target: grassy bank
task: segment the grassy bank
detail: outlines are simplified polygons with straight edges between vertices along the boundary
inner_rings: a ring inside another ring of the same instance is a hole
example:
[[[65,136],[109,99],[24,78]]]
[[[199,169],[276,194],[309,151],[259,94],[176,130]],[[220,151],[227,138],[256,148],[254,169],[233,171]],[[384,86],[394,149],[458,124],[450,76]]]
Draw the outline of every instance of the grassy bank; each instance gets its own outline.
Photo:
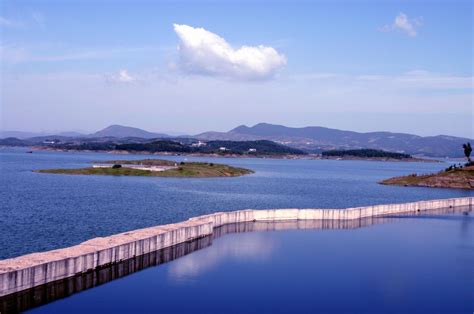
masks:
[[[467,189],[474,189],[474,166],[471,166],[460,169],[455,169],[447,171],[443,171],[434,174],[420,175],[415,174],[404,176],[387,179],[380,182],[382,184],[390,185],[411,186],[433,187]]]

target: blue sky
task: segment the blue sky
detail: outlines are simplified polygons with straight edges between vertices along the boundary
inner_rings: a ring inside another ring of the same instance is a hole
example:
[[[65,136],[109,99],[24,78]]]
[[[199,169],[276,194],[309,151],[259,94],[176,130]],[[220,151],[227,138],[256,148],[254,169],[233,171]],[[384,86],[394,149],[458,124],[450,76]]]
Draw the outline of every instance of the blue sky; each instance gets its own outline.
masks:
[[[472,1],[226,1],[222,2],[98,1],[17,1],[3,0],[0,15],[2,76],[1,128],[5,130],[48,131],[70,130],[93,131],[111,124],[122,124],[144,128],[152,131],[196,133],[208,130],[228,130],[238,125],[265,122],[295,126],[318,125],[358,131],[386,130],[427,135],[446,134],[473,137],[473,48]]]

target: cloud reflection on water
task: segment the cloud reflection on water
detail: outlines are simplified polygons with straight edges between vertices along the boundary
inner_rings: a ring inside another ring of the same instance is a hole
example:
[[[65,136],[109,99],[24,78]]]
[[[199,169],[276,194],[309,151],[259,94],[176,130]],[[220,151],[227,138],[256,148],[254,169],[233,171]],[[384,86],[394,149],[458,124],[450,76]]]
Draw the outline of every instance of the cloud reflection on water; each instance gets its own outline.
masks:
[[[227,260],[231,260],[243,262],[248,261],[265,261],[271,258],[273,253],[277,247],[276,238],[268,234],[258,232],[245,234],[244,233],[227,235],[225,241],[215,240],[211,249],[205,249],[198,251],[174,261],[170,266],[169,271],[169,278],[173,281],[179,282],[188,281],[192,281],[201,275]],[[237,237],[234,239],[230,238]]]

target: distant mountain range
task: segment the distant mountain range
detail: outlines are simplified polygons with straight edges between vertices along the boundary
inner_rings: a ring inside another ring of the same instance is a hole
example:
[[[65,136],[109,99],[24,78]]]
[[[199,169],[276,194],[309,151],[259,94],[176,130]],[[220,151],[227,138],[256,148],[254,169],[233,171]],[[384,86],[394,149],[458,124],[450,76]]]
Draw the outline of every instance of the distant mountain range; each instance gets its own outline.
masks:
[[[402,133],[382,132],[373,132],[363,133],[333,129],[322,127],[311,127],[295,128],[264,123],[261,123],[251,127],[243,125],[231,130],[228,132],[207,132],[196,135],[195,138],[202,140],[257,140],[262,139],[269,140],[292,147],[315,152],[332,149],[352,149],[367,148],[384,150],[388,151],[437,157],[463,157],[462,144],[468,141],[474,141],[471,139],[442,135],[424,137],[416,135]]]
[[[79,137],[86,136],[85,134],[77,132],[60,132],[56,133],[52,132],[33,132],[13,131],[0,131],[0,138],[11,138],[9,137],[20,139],[26,139],[36,137],[48,136],[55,135],[63,137]]]
[[[206,132],[185,138],[193,138],[204,141],[216,140],[225,141],[244,141],[267,140],[309,152],[320,152],[324,150],[339,149],[358,149],[362,148],[383,150],[387,151],[436,157],[463,157],[462,143],[474,142],[472,139],[442,135],[424,137],[410,134],[386,132],[370,132],[364,133],[313,126],[298,128],[262,123],[250,127],[243,125],[226,132]],[[0,138],[10,138],[0,141],[0,145],[10,145],[22,142],[11,138],[23,139],[25,144],[36,143],[50,137],[56,137],[63,141],[68,138],[90,142],[113,138],[120,139],[132,139],[127,142],[133,142],[133,138],[138,142],[145,140],[159,138],[172,138],[166,134],[149,132],[138,128],[116,125],[112,125],[106,128],[91,134],[83,134],[72,132],[66,132],[51,135],[23,132],[0,132]]]
[[[50,132],[36,132],[10,131],[0,131],[0,138],[7,138],[12,137],[20,139],[24,139],[44,137],[52,137],[56,136],[61,137],[84,138],[100,138],[104,137],[123,138],[132,137],[149,139],[152,138],[157,138],[170,137],[166,134],[149,132],[139,128],[117,125],[112,125],[105,128],[94,133],[88,134],[81,133],[77,132],[62,132],[58,133]]]

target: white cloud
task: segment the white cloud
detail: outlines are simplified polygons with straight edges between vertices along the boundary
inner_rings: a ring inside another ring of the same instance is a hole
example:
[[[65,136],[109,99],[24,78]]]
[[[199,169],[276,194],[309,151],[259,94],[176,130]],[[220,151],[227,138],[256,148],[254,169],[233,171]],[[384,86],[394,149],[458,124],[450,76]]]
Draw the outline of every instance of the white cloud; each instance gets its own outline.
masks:
[[[174,29],[180,40],[178,48],[181,62],[180,65],[183,70],[191,73],[242,79],[267,79],[273,77],[286,63],[286,57],[271,47],[261,45],[257,46],[245,46],[235,49],[223,38],[202,28],[196,28],[186,25],[174,24]]]
[[[42,13],[41,13],[37,11],[33,11],[28,15],[30,16],[24,16],[22,20],[14,20],[10,18],[7,18],[3,16],[0,16],[0,27],[9,28],[20,28],[24,29],[27,28],[31,28],[35,26],[39,26],[44,27],[45,25],[45,19]]]
[[[10,19],[8,19],[4,17],[0,16],[0,26],[3,27],[17,27],[22,25],[21,23],[14,21]]]
[[[110,82],[123,83],[132,83],[137,81],[137,78],[130,75],[127,70],[123,69],[116,74],[111,75],[108,77],[108,81]]]
[[[422,26],[423,18],[419,17],[411,19],[404,13],[399,13],[395,18],[394,22],[390,25],[386,25],[380,30],[385,31],[393,31],[397,30],[405,32],[408,36],[413,37],[417,36],[417,29]]]
[[[24,62],[24,60],[28,59],[29,55],[28,51],[22,47],[21,47],[14,45],[0,45],[0,61],[4,64],[8,63],[9,64],[14,64]]]
[[[162,52],[172,50],[174,51],[174,48],[168,47],[156,47],[152,46],[136,47],[121,47],[111,48],[109,47],[101,49],[77,51],[69,50],[62,52],[57,52],[60,50],[64,50],[64,47],[52,44],[45,44],[38,46],[31,46],[27,47],[16,44],[0,44],[0,57],[2,61],[8,64],[29,63],[64,62],[68,62],[90,60],[110,59],[124,56],[134,54],[135,58],[137,53]]]
[[[415,70],[395,75],[369,74],[354,75],[335,73],[309,73],[290,76],[290,79],[302,81],[318,81],[318,84],[328,84],[343,89],[352,86],[367,87],[369,83],[373,88],[381,89],[408,90],[415,90],[422,91],[431,90],[440,92],[442,90],[467,90],[474,89],[474,77],[470,76],[466,76],[445,74],[435,73],[423,70]]]
[[[31,19],[38,25],[42,27],[46,26],[45,25],[45,20],[46,22],[44,15],[40,12],[36,11],[32,11],[34,12],[31,12]]]

